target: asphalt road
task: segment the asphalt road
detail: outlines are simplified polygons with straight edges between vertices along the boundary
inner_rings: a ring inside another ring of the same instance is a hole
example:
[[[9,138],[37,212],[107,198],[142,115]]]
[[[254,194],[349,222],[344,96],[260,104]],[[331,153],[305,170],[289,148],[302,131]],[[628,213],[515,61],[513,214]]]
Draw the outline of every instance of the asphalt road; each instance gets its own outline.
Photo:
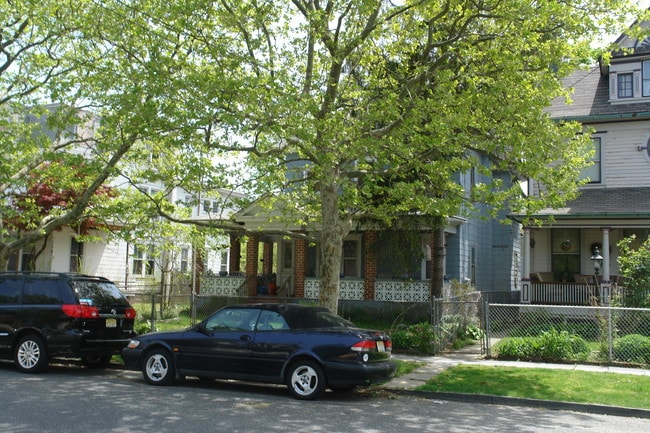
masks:
[[[139,373],[113,369],[97,371],[74,366],[54,366],[42,375],[27,375],[20,373],[9,363],[0,362],[0,433],[107,433],[266,432],[362,432],[366,433],[423,432],[650,432],[650,420],[529,408],[430,400],[409,396],[397,396],[387,393],[354,392],[349,394],[327,393],[323,399],[313,402],[303,402],[291,398],[284,387],[218,381],[205,383],[189,379],[170,387],[147,386]]]

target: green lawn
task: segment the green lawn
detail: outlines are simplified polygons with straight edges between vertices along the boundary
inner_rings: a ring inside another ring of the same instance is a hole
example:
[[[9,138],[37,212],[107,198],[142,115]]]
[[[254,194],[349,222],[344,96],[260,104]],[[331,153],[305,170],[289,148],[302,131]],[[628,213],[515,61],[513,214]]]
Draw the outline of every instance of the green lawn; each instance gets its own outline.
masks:
[[[650,377],[624,374],[588,372],[572,370],[555,370],[539,368],[524,368],[459,365],[445,371],[431,379],[417,390],[503,396],[580,403],[588,403],[631,408],[650,409]]]

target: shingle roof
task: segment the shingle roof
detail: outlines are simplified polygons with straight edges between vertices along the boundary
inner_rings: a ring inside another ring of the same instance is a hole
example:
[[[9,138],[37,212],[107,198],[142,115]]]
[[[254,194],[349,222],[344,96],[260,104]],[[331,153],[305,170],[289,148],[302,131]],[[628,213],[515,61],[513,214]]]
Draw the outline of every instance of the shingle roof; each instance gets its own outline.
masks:
[[[568,105],[564,98],[556,98],[547,111],[552,118],[561,119],[565,118],[572,119],[579,119],[589,124],[589,117],[593,121],[611,120],[611,118],[625,118],[634,119],[644,113],[650,115],[650,103],[614,104],[609,104],[608,78],[600,73],[600,67],[596,66],[588,70],[578,70],[564,80],[565,86],[573,90],[572,101]]]
[[[581,195],[576,199],[567,203],[565,207],[557,209],[546,209],[540,212],[537,216],[572,217],[622,218],[627,217],[650,217],[650,187],[640,187],[636,188],[589,188],[582,190]]]

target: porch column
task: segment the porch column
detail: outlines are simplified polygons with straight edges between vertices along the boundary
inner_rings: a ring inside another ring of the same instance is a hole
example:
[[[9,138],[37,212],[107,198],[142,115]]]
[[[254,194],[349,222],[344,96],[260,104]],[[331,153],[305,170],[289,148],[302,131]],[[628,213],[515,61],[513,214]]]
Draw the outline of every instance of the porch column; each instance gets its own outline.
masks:
[[[307,241],[305,240],[299,239],[294,241],[295,247],[295,255],[294,278],[294,296],[298,298],[304,298],[305,281],[307,266]]]
[[[263,275],[271,275],[273,268],[273,243],[271,242],[265,241],[263,245]]]
[[[611,295],[610,270],[610,239],[609,241],[610,228],[602,228],[602,249],[601,253],[603,258],[602,271],[602,281],[600,287],[601,304],[607,305],[610,303]]]
[[[236,272],[240,272],[241,260],[241,245],[240,238],[234,234],[230,234],[230,251],[229,270],[229,276]]]
[[[375,294],[377,274],[377,262],[376,253],[377,231],[365,231],[364,236],[365,254],[364,267],[365,271],[364,276],[364,300],[375,300]]]
[[[248,292],[248,296],[255,296],[257,292],[258,258],[259,254],[258,252],[259,246],[259,235],[249,235],[247,240],[246,251],[247,255],[246,260],[246,277]]]
[[[524,304],[529,304],[531,301],[532,290],[530,276],[530,264],[531,260],[530,258],[531,254],[530,245],[530,228],[524,228],[523,244],[521,249],[523,257],[522,270],[522,280],[521,297],[520,302]]]

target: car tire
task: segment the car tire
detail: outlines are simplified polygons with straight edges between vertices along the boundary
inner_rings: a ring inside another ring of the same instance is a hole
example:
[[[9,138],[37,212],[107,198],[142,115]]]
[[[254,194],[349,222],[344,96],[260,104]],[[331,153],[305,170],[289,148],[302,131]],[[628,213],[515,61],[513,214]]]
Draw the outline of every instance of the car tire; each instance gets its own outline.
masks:
[[[107,368],[110,363],[112,359],[112,355],[87,355],[82,358],[82,362],[86,367],[96,369],[103,369]]]
[[[292,364],[288,371],[287,381],[287,385],[291,394],[296,398],[302,400],[311,400],[316,399],[322,396],[326,389],[326,379],[322,368],[316,362],[309,360],[304,360]]]
[[[150,385],[162,386],[171,384],[175,378],[175,370],[171,354],[167,350],[159,348],[160,349],[154,349],[145,354],[142,370],[144,378]]]
[[[25,373],[38,373],[44,371],[47,367],[49,363],[49,359],[44,341],[41,337],[35,334],[30,334],[21,338],[16,346],[14,353],[14,360],[15,364],[19,370]]]

